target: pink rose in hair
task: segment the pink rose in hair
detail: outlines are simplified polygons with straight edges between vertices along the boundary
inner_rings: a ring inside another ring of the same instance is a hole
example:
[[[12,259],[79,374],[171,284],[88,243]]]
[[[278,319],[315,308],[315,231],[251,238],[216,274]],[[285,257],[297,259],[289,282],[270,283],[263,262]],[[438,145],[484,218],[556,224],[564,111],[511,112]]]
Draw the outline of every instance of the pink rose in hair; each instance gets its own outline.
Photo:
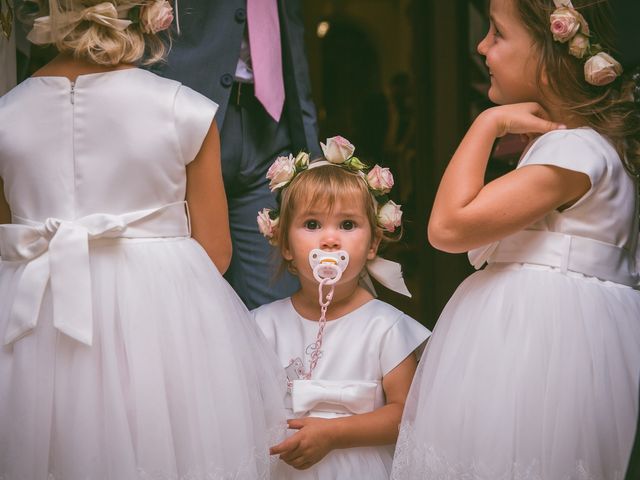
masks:
[[[622,65],[605,52],[601,52],[589,58],[584,65],[584,72],[586,81],[590,84],[596,86],[603,86],[609,84],[622,74],[623,70]]]
[[[392,174],[388,168],[383,168],[376,164],[369,172],[367,175],[367,180],[369,185],[372,189],[380,192],[384,194],[388,193],[394,185],[394,179]]]
[[[327,139],[326,144],[320,143],[324,156],[329,162],[337,164],[342,164],[353,155],[355,148],[348,140],[340,136],[336,136]]]
[[[259,229],[262,235],[269,240],[269,243],[273,243],[273,237],[277,226],[279,221],[279,218],[272,219],[270,215],[271,209],[267,208],[263,208],[259,213],[257,217],[257,221]]]
[[[569,44],[569,53],[573,56],[582,59],[589,50],[590,46],[590,42],[588,37],[578,32],[571,40]]]
[[[391,200],[381,206],[378,215],[378,223],[385,231],[393,232],[401,225],[402,213],[401,206],[396,204]]]
[[[281,156],[276,159],[267,172],[266,178],[270,180],[269,188],[270,188],[272,192],[286,185],[295,175],[295,159],[291,154],[287,157]]]
[[[582,27],[581,33],[588,36],[589,34],[589,30],[586,22],[580,13],[575,10],[575,9],[563,6],[555,10],[550,16],[551,30],[554,40],[564,43],[568,41],[574,37]]]
[[[167,0],[158,0],[145,4],[140,11],[140,22],[144,33],[151,34],[155,34],[161,31],[168,29],[171,25],[174,19],[173,11],[172,7]]]

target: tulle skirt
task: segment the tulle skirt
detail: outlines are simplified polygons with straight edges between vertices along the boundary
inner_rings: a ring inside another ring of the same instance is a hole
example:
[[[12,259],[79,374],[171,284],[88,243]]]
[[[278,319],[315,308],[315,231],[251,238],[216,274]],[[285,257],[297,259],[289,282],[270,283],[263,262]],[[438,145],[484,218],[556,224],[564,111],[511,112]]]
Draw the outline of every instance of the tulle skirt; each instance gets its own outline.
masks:
[[[144,479],[162,480],[267,479],[276,460],[269,457],[267,448],[282,439],[286,429],[283,401],[286,386],[279,364],[243,305],[195,239],[174,239],[170,240],[114,242],[89,247],[94,317],[93,345],[89,347],[58,332],[52,325],[52,301],[47,291],[35,331],[0,351],[0,480],[121,480]],[[12,296],[23,266],[0,262],[0,334],[4,335]]]
[[[640,292],[627,287],[571,273],[565,275],[544,267],[509,265],[492,265],[468,278],[457,290],[442,313],[419,366],[406,405],[392,473],[393,479],[468,480],[614,480],[623,479],[635,432],[640,371]]]

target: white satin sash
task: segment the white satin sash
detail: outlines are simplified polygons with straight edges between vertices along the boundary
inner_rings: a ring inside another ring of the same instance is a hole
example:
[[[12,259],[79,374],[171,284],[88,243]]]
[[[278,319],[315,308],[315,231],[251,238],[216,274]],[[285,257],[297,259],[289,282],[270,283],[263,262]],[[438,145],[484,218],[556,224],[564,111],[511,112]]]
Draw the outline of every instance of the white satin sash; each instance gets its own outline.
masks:
[[[621,247],[585,237],[547,231],[523,230],[500,241],[468,252],[471,264],[478,270],[484,263],[527,263],[555,267],[564,273],[571,271],[636,288],[640,287],[640,276],[637,263],[636,252],[631,252]]]
[[[105,214],[94,214],[72,221],[50,218],[43,222],[35,222],[14,216],[14,223],[0,225],[0,252],[3,261],[25,263],[10,310],[8,323],[4,338],[4,345],[9,344],[28,334],[36,327],[46,288],[50,282],[53,305],[53,326],[75,340],[91,346],[93,334],[93,320],[89,249],[89,241],[106,238],[132,238],[183,237],[191,235],[185,202],[178,202],[161,207],[131,212],[119,215]]]
[[[352,415],[370,412],[375,409],[375,400],[378,383],[373,381],[340,381],[318,380],[294,380],[291,391],[292,409],[295,414],[303,414],[317,412],[331,413]]]

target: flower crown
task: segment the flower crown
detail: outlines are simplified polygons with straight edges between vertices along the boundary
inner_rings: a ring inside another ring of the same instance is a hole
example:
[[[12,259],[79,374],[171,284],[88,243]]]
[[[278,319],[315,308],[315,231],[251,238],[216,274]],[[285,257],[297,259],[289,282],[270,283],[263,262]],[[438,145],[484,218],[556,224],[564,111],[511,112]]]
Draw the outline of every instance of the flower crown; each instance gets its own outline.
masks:
[[[622,74],[623,70],[621,64],[608,54],[604,52],[601,45],[592,41],[593,36],[585,19],[573,6],[570,0],[554,0],[556,10],[550,15],[550,27],[554,40],[563,43],[569,42],[569,54],[580,59],[586,58],[584,69],[585,80],[590,84],[596,86],[603,86],[609,84]]]
[[[377,223],[385,232],[396,233],[401,225],[402,212],[401,206],[389,199],[387,195],[394,184],[393,176],[388,168],[384,168],[377,165],[370,168],[353,155],[355,148],[348,140],[339,136],[326,139],[326,144],[320,143],[326,161],[316,161],[310,164],[308,152],[300,152],[296,157],[292,155],[278,157],[269,169],[266,176],[270,181],[270,188],[272,192],[286,188],[297,175],[310,168],[323,165],[333,165],[357,173],[365,181],[371,194],[375,201],[377,212]],[[257,219],[260,232],[268,239],[270,244],[275,245],[274,234],[279,221],[280,210],[265,208],[259,212]]]

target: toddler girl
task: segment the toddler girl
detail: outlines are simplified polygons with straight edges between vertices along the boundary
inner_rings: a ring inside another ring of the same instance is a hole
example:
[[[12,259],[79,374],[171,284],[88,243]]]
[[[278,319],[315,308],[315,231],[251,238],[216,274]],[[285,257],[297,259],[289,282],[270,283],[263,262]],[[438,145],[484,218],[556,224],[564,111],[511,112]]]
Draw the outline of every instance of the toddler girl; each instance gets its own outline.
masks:
[[[270,240],[279,245],[283,258],[300,279],[301,289],[291,297],[261,307],[253,311],[254,318],[275,350],[287,374],[289,390],[286,401],[292,418],[288,424],[296,433],[270,450],[281,459],[277,479],[388,479],[402,409],[416,365],[415,352],[431,333],[417,322],[393,307],[376,299],[362,284],[370,285],[367,272],[395,290],[408,294],[398,265],[375,256],[382,237],[399,234],[401,209],[386,197],[393,183],[390,171],[376,166],[368,172],[353,154],[353,146],[340,137],[333,137],[323,147],[327,160],[308,164],[307,155],[278,159],[268,174],[272,187],[282,191],[279,212],[262,211],[259,217],[260,228]]]

